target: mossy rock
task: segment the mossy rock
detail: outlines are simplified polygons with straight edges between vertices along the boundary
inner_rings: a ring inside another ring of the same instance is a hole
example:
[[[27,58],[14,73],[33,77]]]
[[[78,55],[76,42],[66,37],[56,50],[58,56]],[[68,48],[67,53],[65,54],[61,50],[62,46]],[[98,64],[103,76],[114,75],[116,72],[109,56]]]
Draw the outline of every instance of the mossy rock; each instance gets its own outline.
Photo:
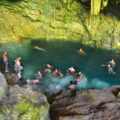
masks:
[[[7,89],[7,84],[5,79],[3,75],[3,74],[0,73],[0,100],[6,95]]]
[[[24,88],[20,88],[20,87],[16,85],[14,86],[9,86],[9,97],[4,97],[1,102],[0,111],[0,120],[31,120],[49,120],[49,105],[47,99],[42,92],[38,91],[33,91],[30,89]]]

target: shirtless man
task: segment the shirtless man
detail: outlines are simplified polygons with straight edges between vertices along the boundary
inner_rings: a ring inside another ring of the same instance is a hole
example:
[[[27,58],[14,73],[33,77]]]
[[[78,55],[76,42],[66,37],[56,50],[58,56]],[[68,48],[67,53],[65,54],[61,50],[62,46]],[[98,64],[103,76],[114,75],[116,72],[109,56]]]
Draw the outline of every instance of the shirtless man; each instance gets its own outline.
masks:
[[[115,62],[113,58],[112,60],[108,62],[108,67],[107,65],[108,69],[108,72],[111,74],[115,74],[114,70],[115,64]]]
[[[102,64],[101,66],[103,66],[101,67],[107,66],[108,70],[108,73],[111,74],[117,74],[114,72],[115,62],[113,58],[112,60],[110,60],[107,64],[107,65]]]
[[[16,58],[15,63],[15,70],[18,71],[22,70],[23,68],[20,63],[21,57],[17,57],[19,58]]]
[[[16,58],[15,62],[15,66],[13,67],[15,67],[15,71],[16,71],[19,78],[20,80],[22,78],[21,71],[23,68],[20,63],[21,57],[17,57],[19,58]]]
[[[4,52],[3,57],[3,62],[5,65],[5,72],[9,72],[8,67],[8,63],[7,52]]]

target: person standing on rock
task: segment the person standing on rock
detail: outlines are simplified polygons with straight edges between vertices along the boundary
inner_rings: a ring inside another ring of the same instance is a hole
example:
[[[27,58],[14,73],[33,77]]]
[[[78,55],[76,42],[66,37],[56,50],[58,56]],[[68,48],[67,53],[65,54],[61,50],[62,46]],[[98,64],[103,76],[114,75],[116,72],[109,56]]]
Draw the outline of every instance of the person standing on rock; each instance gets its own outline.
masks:
[[[19,57],[15,59],[15,66],[14,66],[16,71],[19,71],[23,69],[23,68],[20,63],[21,57]]]
[[[3,62],[5,65],[5,72],[9,72],[8,67],[8,63],[7,52],[4,52],[3,57]]]
[[[23,68],[20,63],[21,57],[19,57],[15,59],[15,63],[14,68],[15,66],[15,70],[17,73],[20,80],[22,78],[21,73],[21,71]]]

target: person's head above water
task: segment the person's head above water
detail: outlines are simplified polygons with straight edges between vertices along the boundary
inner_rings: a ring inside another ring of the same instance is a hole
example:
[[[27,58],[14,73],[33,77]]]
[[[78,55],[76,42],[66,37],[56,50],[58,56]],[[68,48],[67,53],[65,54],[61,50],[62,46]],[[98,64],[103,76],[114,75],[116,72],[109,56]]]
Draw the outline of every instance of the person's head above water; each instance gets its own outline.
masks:
[[[74,71],[75,70],[73,66],[72,65],[69,69],[69,70]]]
[[[48,68],[52,68],[52,66],[50,64],[46,64],[46,65]]]
[[[115,64],[115,60],[113,59],[112,59],[108,62],[114,64]]]
[[[16,59],[21,60],[21,57],[19,57]]]
[[[115,60],[113,59],[110,61],[115,62]]]

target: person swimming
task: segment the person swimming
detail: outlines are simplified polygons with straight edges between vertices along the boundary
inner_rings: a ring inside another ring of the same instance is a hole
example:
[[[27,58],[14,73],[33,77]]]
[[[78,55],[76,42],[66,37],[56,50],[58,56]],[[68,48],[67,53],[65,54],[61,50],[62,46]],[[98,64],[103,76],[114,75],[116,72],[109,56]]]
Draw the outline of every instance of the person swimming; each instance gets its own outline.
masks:
[[[42,72],[41,68],[38,72],[38,76],[41,81],[42,78]]]
[[[75,80],[78,84],[79,83],[82,77],[82,73],[80,72],[79,72],[75,74],[76,76]]]
[[[115,64],[115,63],[114,59],[113,59],[109,61],[108,64],[108,73],[111,74],[115,74],[114,70]]]
[[[74,90],[76,87],[76,82],[72,81],[70,81],[70,85],[68,87],[69,89]]]
[[[75,74],[76,71],[75,70],[72,65],[69,69],[68,67],[67,73],[69,74],[73,74],[71,75]]]
[[[52,76],[57,77],[58,73],[58,70],[56,69],[52,72]]]
[[[115,63],[114,59],[113,59],[109,61],[107,65],[102,64],[101,66],[103,66],[101,67],[107,66],[108,70],[109,75],[110,74],[114,74],[112,75],[116,74],[114,71]]]
[[[49,65],[51,64],[47,64],[45,65],[44,66],[44,72],[46,72],[51,73],[52,71],[53,66]]]
[[[34,47],[34,48],[40,51],[46,51],[46,50],[37,46]]]
[[[58,75],[61,79],[63,76],[63,72],[60,70],[58,70]]]
[[[27,81],[26,79],[27,83],[31,83],[35,84],[41,82],[37,79],[33,80],[34,79],[27,79]]]
[[[110,64],[110,66],[113,70],[115,66],[115,62],[113,58],[112,60],[110,60],[108,64]]]
[[[75,51],[80,54],[85,54],[85,52],[81,47],[80,49]]]

